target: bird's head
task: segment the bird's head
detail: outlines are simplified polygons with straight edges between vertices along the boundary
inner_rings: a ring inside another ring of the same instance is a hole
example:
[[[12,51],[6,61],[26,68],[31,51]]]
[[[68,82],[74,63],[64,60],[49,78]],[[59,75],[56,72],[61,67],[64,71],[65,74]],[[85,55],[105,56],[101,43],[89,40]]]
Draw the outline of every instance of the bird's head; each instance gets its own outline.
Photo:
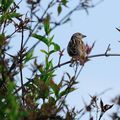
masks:
[[[82,33],[76,32],[78,33],[74,33],[72,37],[75,38],[81,39],[87,36],[85,35],[82,34]]]

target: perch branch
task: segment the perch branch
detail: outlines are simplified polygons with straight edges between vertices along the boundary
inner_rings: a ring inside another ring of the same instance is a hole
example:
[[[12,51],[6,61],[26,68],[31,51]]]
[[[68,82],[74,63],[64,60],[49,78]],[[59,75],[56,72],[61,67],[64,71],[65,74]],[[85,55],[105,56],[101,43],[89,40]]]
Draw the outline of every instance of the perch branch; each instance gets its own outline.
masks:
[[[88,56],[88,59],[92,58],[103,57],[112,57],[112,56],[116,57],[120,57],[120,54],[114,53],[116,54],[108,53],[107,54],[105,53],[101,54],[92,55]],[[52,68],[47,71],[46,70],[46,74],[49,72],[61,67],[70,63],[71,63],[71,60],[68,61],[60,64],[58,64]],[[14,93],[18,93],[22,88],[23,90],[23,87],[27,85],[34,80],[32,79],[31,79],[22,86],[17,89]],[[38,75],[41,77],[43,74]],[[44,73],[44,75],[45,75],[45,74]]]

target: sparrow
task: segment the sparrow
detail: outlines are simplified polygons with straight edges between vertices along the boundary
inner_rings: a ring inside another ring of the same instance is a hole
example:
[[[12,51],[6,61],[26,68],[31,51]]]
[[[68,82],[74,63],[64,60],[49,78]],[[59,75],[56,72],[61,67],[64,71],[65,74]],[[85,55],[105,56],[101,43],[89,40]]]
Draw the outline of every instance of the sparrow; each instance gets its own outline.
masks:
[[[72,57],[72,62],[75,61],[79,61],[80,63],[80,65],[84,65],[84,64],[86,61],[86,57],[87,55],[86,50],[86,46],[83,41],[83,38],[87,37],[86,36],[86,35],[81,34],[83,33],[76,32],[78,33],[74,33],[71,38],[69,42],[67,47],[67,51],[70,57]]]

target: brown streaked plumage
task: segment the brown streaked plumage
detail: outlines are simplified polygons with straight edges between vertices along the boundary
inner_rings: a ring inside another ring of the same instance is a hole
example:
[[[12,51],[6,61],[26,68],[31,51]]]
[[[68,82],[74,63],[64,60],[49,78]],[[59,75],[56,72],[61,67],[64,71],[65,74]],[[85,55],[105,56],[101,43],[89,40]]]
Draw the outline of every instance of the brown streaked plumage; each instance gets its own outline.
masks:
[[[69,42],[67,47],[67,51],[69,55],[70,56],[71,56],[73,60],[78,61],[80,61],[80,64],[84,64],[86,56],[86,47],[83,41],[83,38],[86,37],[86,36],[78,32],[76,33],[74,33],[71,38]]]

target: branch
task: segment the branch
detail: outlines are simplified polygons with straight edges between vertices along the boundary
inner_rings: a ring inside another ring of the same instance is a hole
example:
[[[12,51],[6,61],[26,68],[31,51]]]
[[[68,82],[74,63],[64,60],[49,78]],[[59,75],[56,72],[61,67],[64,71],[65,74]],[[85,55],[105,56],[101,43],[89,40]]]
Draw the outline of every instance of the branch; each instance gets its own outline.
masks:
[[[21,42],[20,55],[20,66],[19,67],[20,71],[21,85],[22,90],[22,94],[23,106],[24,104],[24,87],[25,87],[23,83],[23,73],[22,69],[23,65],[22,60],[23,62],[23,48],[24,50],[23,46],[24,36],[24,30],[22,25],[22,32],[21,36],[22,34],[21,38]]]
[[[102,53],[104,54],[100,54],[92,55],[88,56],[88,58],[101,57],[110,57],[114,56],[119,57],[120,55],[120,54],[114,53],[116,54],[112,53],[114,54],[110,53],[105,54],[107,53]]]
[[[115,56],[113,57],[117,56],[115,57],[120,57],[120,54],[118,54],[106,53],[108,54],[104,53],[103,54],[99,54],[93,55],[88,56],[88,60],[90,58],[103,57],[110,57]],[[71,63],[71,59],[70,61],[65,62],[57,65],[45,72],[47,73],[43,74],[40,74],[39,77],[41,77],[43,75],[47,74],[49,72],[61,67],[70,63]],[[29,79],[29,81],[27,82],[22,86],[17,89],[14,93],[14,94],[18,93],[22,88],[23,90],[23,87],[27,85],[31,82],[33,82],[34,79]]]

